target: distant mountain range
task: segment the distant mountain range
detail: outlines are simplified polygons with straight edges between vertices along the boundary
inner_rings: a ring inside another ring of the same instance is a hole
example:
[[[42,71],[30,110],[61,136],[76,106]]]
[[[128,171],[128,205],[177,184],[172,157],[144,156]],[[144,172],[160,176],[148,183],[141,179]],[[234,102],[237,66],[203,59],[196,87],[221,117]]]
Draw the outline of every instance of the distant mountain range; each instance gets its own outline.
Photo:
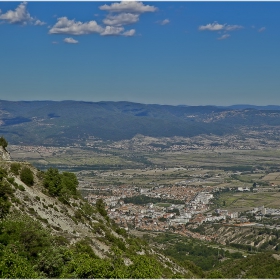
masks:
[[[264,126],[280,126],[280,106],[271,105],[267,106],[241,105],[235,105],[227,107],[215,106],[178,106],[134,103],[130,102],[92,102],[70,101],[0,101],[0,134],[6,137],[11,144],[63,145],[85,140],[90,136],[104,140],[116,140],[129,139],[138,134],[156,137],[164,137],[181,136],[190,137],[202,134],[209,134],[220,135],[238,133],[243,126],[260,130]]]

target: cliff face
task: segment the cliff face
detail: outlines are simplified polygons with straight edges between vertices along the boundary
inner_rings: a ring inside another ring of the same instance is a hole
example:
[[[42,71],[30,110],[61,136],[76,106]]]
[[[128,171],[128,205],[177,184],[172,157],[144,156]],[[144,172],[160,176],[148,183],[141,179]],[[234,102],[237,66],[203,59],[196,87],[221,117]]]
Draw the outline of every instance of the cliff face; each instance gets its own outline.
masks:
[[[11,160],[10,154],[1,146],[0,147],[0,159],[2,159],[6,161],[9,160]]]

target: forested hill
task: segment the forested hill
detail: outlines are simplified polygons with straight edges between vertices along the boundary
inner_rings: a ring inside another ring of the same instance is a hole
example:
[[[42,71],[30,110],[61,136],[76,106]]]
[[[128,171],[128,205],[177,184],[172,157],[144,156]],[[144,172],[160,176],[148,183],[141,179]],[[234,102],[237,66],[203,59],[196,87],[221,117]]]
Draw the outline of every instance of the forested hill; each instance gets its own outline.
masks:
[[[176,106],[149,104],[143,104],[127,102],[95,102],[63,101],[59,102],[51,101],[0,101],[0,134],[6,137],[11,144],[33,144],[44,145],[67,144],[92,137],[108,140],[132,139],[138,133],[146,136],[161,137],[184,136],[189,137],[204,134],[222,135],[232,133],[238,133],[242,127],[256,127],[260,129],[264,126],[280,126],[280,112],[278,106],[264,107],[256,107],[248,105],[240,105],[229,107],[203,106]]]

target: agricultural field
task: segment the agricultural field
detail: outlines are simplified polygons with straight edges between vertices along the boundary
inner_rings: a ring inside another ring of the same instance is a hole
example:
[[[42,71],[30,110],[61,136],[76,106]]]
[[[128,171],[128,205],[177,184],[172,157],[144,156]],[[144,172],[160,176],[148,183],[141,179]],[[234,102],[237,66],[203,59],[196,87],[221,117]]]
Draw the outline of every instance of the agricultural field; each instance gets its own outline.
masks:
[[[35,147],[31,146],[24,147],[12,145],[10,148],[11,157],[16,160],[21,161],[29,161],[37,167],[43,170],[52,167],[56,167],[60,169],[68,170],[72,171],[76,170],[91,169],[107,169],[122,168],[130,166],[135,167],[142,166],[136,162],[133,162],[115,154],[97,151],[94,149],[87,148],[65,147]]]
[[[247,192],[227,192],[220,194],[219,201],[221,209],[222,207],[230,211],[235,211],[242,212],[247,211],[255,207],[263,206],[267,208],[280,208],[280,191],[272,191],[270,192],[261,192],[257,193]]]
[[[89,188],[97,186],[104,186],[117,187],[121,185],[127,185],[150,188],[156,185],[162,185],[171,186],[176,184],[204,187],[208,186],[221,189],[234,188],[240,187],[250,189],[256,184],[255,192],[244,193],[240,192],[230,193],[222,193],[219,202],[220,206],[237,211],[244,211],[250,208],[262,205],[276,208],[280,207],[278,185],[280,185],[280,150],[227,150],[223,149],[207,150],[161,151],[144,151],[113,148],[104,142],[95,147],[79,147],[75,146],[61,147],[23,146],[10,145],[9,149],[12,159],[30,162],[40,169],[45,170],[52,166],[61,170],[74,171],[79,179],[81,188]]]

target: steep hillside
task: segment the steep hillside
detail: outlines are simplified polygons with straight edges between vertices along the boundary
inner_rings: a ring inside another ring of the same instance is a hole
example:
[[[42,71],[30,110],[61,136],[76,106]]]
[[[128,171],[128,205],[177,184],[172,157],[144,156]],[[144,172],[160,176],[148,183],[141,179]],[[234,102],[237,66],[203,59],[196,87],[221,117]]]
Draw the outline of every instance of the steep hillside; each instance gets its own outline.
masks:
[[[273,250],[278,252],[279,251],[280,235],[278,229],[271,229],[263,227],[258,228],[237,226],[217,226],[215,227],[207,225],[203,228],[204,234],[211,236],[215,236],[214,240],[220,244],[226,245],[227,244],[239,248],[250,251]]]
[[[124,229],[120,228],[109,219],[102,201],[98,201],[95,208],[82,199],[77,191],[77,182],[74,176],[67,172],[61,173],[54,169],[42,172],[25,162],[13,162],[0,159],[0,278],[126,278],[162,278],[183,277],[192,278],[197,275],[189,268],[180,266],[170,259],[148,246],[146,242],[127,233]]]

